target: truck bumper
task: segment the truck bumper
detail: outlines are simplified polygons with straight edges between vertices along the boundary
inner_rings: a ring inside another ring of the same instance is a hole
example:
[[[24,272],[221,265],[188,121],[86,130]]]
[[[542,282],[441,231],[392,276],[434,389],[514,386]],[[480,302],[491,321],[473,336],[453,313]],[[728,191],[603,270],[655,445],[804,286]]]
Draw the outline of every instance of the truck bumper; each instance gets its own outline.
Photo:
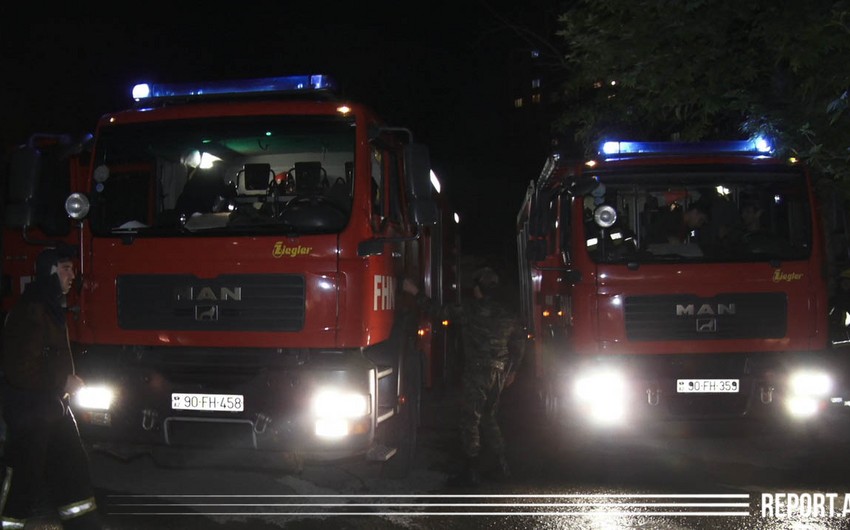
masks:
[[[283,360],[279,352],[276,359],[266,358],[264,362],[234,363],[232,354],[227,356],[228,362],[216,361],[177,366],[172,362],[136,362],[118,361],[95,351],[96,359],[89,358],[79,369],[88,387],[108,387],[114,392],[114,399],[109,409],[86,408],[76,404],[74,409],[82,438],[91,449],[127,458],[147,453],[162,461],[223,460],[238,464],[298,469],[304,462],[337,460],[353,457],[388,458],[376,436],[380,408],[377,402],[378,369],[358,353],[334,353],[297,360]],[[188,408],[173,403],[181,396],[198,396],[199,405]],[[208,405],[219,400],[226,395],[239,405],[232,410]],[[330,405],[316,406],[319,395],[332,396]]]
[[[550,386],[557,395],[556,400],[562,404],[562,417],[571,423],[583,421],[590,425],[609,427],[621,425],[638,428],[650,422],[670,420],[715,420],[747,418],[775,421],[803,422],[815,420],[823,410],[838,402],[845,393],[844,368],[825,355],[808,353],[738,354],[616,357],[588,359],[566,365]],[[798,377],[813,379],[807,387],[798,381]]]

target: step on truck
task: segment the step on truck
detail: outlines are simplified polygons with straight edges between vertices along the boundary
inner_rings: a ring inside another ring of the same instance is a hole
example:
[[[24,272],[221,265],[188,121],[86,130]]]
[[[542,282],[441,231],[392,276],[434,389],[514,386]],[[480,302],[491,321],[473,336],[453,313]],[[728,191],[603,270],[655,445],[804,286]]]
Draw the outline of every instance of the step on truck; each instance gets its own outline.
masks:
[[[827,266],[822,222],[810,175],[798,161],[775,158],[767,141],[757,140],[704,143],[606,142],[594,160],[574,162],[552,155],[536,180],[531,181],[517,219],[522,314],[533,338],[531,350],[538,391],[546,416],[576,433],[640,430],[654,420],[766,418],[797,423],[814,420],[833,402],[842,403],[843,362],[828,345]]]
[[[134,87],[132,107],[100,118],[93,136],[77,142],[63,136],[38,135],[10,154],[4,202],[4,244],[3,308],[7,311],[31,277],[34,257],[44,246],[63,242],[79,248],[79,284],[69,296],[71,338],[86,387],[74,404],[82,438],[95,449],[126,457],[147,453],[166,463],[182,463],[196,457],[295,468],[307,463],[359,457],[382,462],[395,475],[408,471],[415,446],[421,390],[438,376],[448,354],[443,326],[426,320],[401,295],[401,278],[415,278],[437,301],[454,295],[457,269],[450,264],[455,231],[447,200],[439,193],[426,146],[415,142],[409,129],[388,126],[368,107],[336,97],[333,80],[324,74],[203,83],[141,84]]]

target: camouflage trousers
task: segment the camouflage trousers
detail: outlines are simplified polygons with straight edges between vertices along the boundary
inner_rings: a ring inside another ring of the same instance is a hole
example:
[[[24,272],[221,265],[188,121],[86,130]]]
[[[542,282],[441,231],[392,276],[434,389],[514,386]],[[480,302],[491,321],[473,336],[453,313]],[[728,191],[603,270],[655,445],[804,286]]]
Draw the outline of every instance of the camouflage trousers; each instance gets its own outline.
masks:
[[[478,457],[481,451],[482,443],[496,454],[504,452],[504,442],[497,418],[499,400],[506,374],[503,368],[490,366],[477,366],[464,369],[460,410],[460,434],[463,453],[468,458]]]

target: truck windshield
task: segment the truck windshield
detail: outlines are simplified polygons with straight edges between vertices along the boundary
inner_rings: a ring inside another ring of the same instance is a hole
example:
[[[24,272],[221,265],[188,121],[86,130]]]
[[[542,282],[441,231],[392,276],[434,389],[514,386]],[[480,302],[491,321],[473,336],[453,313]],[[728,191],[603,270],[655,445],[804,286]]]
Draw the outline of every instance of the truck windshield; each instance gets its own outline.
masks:
[[[91,225],[94,234],[103,236],[133,233],[139,236],[175,236],[282,233],[331,233],[341,231],[348,222],[352,202],[355,132],[353,119],[319,116],[252,116],[186,120],[173,120],[103,127],[97,141],[93,168]]]
[[[742,168],[734,170],[696,170],[689,168],[602,173],[598,175],[600,186],[584,199],[585,221],[585,244],[594,261],[609,263],[632,262],[688,262],[790,260],[806,259],[810,253],[812,234],[811,212],[804,173],[783,167],[773,170]],[[613,207],[617,214],[615,225],[601,229],[593,215],[604,204]]]

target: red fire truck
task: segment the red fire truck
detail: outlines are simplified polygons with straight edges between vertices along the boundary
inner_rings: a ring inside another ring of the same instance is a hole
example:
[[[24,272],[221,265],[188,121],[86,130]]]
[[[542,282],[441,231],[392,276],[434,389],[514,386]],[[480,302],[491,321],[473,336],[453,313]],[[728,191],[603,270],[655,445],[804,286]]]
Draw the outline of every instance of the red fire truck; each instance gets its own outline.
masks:
[[[72,142],[38,139],[12,153],[5,211],[4,309],[12,303],[32,273],[32,260],[44,244],[63,239],[80,247],[79,288],[72,295],[71,340],[80,351],[78,369],[89,385],[76,403],[81,434],[95,448],[126,456],[147,452],[163,460],[220,455],[284,467],[361,455],[394,471],[407,471],[415,446],[421,388],[445,362],[445,327],[416,313],[400,291],[402,277],[418,278],[430,296],[441,301],[456,291],[456,269],[451,262],[454,227],[447,201],[437,190],[426,147],[414,142],[410,130],[385,125],[369,108],[336,98],[332,80],[323,74],[208,83],[138,85],[133,89],[134,108],[103,116],[92,139],[74,150]]]
[[[634,428],[648,420],[751,417],[815,418],[838,392],[842,369],[828,347],[827,284],[823,231],[810,177],[798,161],[775,158],[767,142],[757,139],[740,142],[697,143],[605,142],[596,160],[572,162],[551,156],[537,180],[531,182],[517,220],[522,310],[534,338],[531,355],[547,416],[572,424],[605,429]]]

